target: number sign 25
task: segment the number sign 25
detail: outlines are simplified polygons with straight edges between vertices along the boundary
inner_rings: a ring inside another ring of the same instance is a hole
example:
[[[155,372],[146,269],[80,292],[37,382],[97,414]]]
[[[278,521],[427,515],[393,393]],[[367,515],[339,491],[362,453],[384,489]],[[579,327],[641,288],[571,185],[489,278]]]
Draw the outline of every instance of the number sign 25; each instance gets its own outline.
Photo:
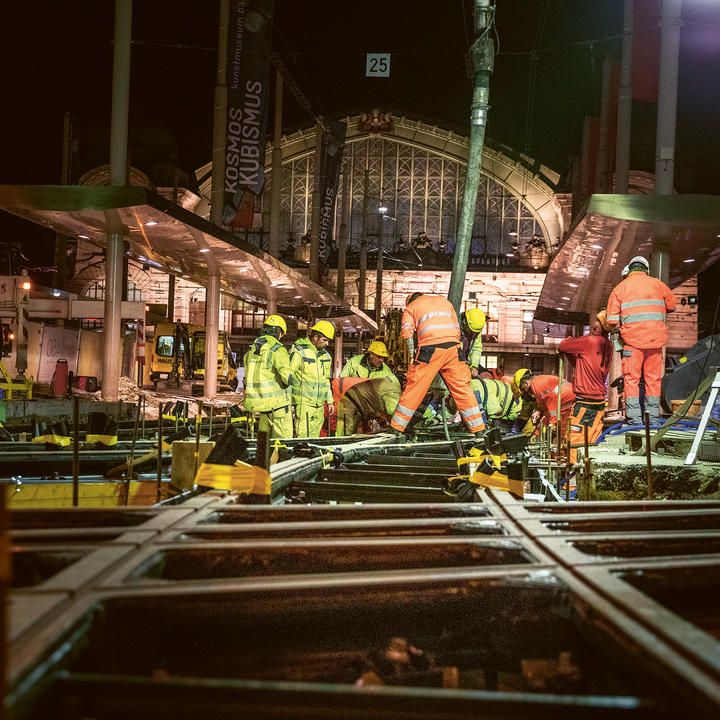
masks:
[[[366,77],[390,77],[390,53],[367,53],[366,58]]]

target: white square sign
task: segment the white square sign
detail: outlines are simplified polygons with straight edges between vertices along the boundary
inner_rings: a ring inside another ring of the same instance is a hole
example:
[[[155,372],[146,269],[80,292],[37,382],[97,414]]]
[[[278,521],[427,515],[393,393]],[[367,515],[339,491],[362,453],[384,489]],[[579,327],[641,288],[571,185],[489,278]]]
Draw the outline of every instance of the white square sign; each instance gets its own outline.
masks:
[[[390,53],[367,53],[366,58],[366,77],[390,77]]]

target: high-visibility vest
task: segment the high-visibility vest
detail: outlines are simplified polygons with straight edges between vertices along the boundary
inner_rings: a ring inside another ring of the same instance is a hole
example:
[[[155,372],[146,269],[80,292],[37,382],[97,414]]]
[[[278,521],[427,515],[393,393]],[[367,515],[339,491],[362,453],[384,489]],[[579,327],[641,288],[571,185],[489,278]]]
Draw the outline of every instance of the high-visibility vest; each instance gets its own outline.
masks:
[[[476,369],[480,366],[482,353],[483,352],[482,337],[480,333],[477,333],[472,340],[467,355],[467,362],[470,367]]]
[[[383,362],[379,369],[370,365],[367,353],[353,356],[347,362],[343,368],[341,373],[341,377],[375,378],[384,377],[394,377],[394,374],[387,364]]]
[[[607,321],[612,325],[620,324],[620,332],[623,340],[627,345],[640,349],[648,349],[664,347],[668,340],[668,332],[666,322],[666,313],[675,310],[677,301],[673,293],[665,283],[640,271],[633,271],[611,292],[607,307]]]
[[[453,306],[447,299],[437,296],[422,295],[408,305],[403,312],[401,324],[401,337],[407,339],[412,337],[415,332],[418,338],[418,347],[433,345],[449,342],[460,342],[461,332],[457,315]]]
[[[333,394],[338,413],[340,416],[345,409],[355,412],[365,419],[379,418],[384,414],[391,417],[397,405],[401,392],[399,380],[393,375],[389,377],[366,378],[352,377],[343,377],[337,378],[332,381]],[[343,399],[347,400],[346,405],[342,404]]]
[[[553,375],[539,375],[532,378],[529,384],[537,409],[541,411],[546,420],[550,423],[555,423],[557,419],[558,401],[558,377]],[[561,398],[561,414],[563,418],[569,417],[572,411],[572,406],[576,399],[570,382],[563,382]]]
[[[292,389],[292,398],[293,404],[301,404],[317,407],[322,406],[325,402],[333,403],[330,381],[331,376],[332,358],[329,352],[324,349],[319,350],[306,338],[301,338],[295,342],[291,349],[290,356],[290,365],[295,378]]]
[[[286,348],[275,338],[269,335],[262,335],[256,339],[251,348],[244,356],[245,384],[243,405],[247,411],[258,412],[267,412],[288,406],[290,402],[288,386],[291,382],[292,373]]]
[[[497,379],[476,378],[471,381],[471,387],[480,405],[485,411],[488,417],[493,419],[516,420],[522,408],[522,401],[514,397],[510,384]]]

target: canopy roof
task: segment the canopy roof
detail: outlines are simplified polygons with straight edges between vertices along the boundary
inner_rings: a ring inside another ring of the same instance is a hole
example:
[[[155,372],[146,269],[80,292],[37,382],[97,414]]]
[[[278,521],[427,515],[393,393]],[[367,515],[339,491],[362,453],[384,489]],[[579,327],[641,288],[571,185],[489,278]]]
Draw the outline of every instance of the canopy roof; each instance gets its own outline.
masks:
[[[560,247],[549,268],[534,317],[535,332],[563,338],[567,326],[588,321],[589,314],[602,308],[614,286],[621,280],[621,270],[633,256],[642,255],[649,259],[658,242],[658,236],[670,240],[669,285],[674,288],[720,259],[720,196],[692,195],[675,195],[671,196],[602,194],[592,196],[584,213]]]
[[[142,262],[205,286],[212,272],[219,272],[222,292],[257,305],[266,306],[269,300],[275,300],[279,312],[307,319],[329,317],[341,324],[345,332],[372,331],[378,326],[358,308],[342,303],[334,294],[245,241],[153,192],[143,187],[77,186],[0,186],[0,208],[62,234],[81,238],[100,247],[105,247],[108,232],[126,232],[131,256]]]

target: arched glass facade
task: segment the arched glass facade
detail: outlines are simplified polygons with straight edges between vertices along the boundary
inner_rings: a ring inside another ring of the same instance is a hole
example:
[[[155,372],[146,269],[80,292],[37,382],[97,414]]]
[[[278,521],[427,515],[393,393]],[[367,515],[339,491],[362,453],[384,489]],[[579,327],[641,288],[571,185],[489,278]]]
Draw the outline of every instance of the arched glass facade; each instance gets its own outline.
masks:
[[[462,200],[465,170],[461,162],[428,149],[386,136],[362,136],[346,142],[344,161],[352,203],[350,212],[349,237],[350,251],[359,249],[362,235],[365,168],[369,169],[368,234],[373,247],[376,243],[381,223],[378,208],[382,202],[388,209],[383,231],[383,243],[387,252],[425,232],[434,250],[444,244],[449,254],[453,250]],[[472,254],[504,257],[551,249],[540,224],[523,198],[484,172],[480,183],[473,234]],[[310,230],[312,207],[314,153],[309,151],[284,161],[281,198],[281,225],[284,238],[292,237],[296,241]],[[339,228],[343,189],[341,182],[337,203],[335,239]]]

